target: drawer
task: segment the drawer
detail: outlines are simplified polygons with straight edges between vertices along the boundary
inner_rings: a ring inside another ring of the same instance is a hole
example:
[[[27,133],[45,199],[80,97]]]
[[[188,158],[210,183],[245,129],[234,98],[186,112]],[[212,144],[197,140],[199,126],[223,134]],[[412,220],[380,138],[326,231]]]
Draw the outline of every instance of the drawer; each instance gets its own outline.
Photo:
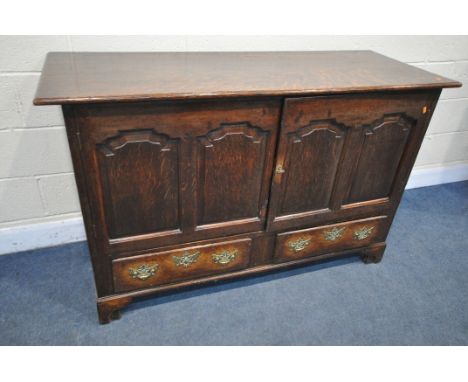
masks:
[[[113,265],[114,288],[115,292],[120,292],[151,287],[204,276],[213,275],[246,268],[250,264],[251,238],[240,239],[213,244],[186,247],[173,250],[114,260]]]
[[[274,255],[276,261],[288,261],[330,252],[362,247],[369,245],[371,243],[380,241],[384,238],[386,229],[387,217],[382,216],[373,218],[364,219],[324,226],[278,234],[276,238],[275,254]]]

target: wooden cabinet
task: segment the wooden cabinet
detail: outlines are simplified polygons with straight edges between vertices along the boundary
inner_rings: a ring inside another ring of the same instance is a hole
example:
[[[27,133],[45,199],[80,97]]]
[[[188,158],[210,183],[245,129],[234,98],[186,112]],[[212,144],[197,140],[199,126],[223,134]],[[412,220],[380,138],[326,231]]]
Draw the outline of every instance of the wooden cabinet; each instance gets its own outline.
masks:
[[[378,262],[382,258],[387,234],[442,87],[461,86],[455,82],[370,52],[242,53],[120,53],[51,53],[47,58],[35,103],[39,105],[60,104],[63,108],[97,288],[100,322],[105,323],[118,316],[118,311],[137,297],[183,287],[254,274],[336,257],[358,254],[367,262]],[[112,61],[112,71],[105,70]]]

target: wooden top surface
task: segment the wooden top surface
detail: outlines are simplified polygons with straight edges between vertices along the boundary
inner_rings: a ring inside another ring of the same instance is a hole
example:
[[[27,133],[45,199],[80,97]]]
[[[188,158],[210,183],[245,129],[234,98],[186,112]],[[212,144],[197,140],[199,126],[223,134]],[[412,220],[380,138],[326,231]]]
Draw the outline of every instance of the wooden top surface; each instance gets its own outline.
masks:
[[[419,89],[453,87],[460,87],[460,83],[397,61],[371,51],[324,51],[320,52],[256,52],[150,53],[71,53],[51,52],[47,56],[34,104],[40,105],[122,101],[230,97],[264,95],[303,95],[326,94],[375,90]]]

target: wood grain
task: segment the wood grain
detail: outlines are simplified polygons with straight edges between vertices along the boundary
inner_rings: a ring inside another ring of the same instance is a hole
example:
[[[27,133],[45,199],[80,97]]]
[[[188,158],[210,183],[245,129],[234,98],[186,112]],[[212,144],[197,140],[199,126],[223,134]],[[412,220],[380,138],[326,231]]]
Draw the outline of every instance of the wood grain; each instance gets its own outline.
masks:
[[[118,259],[113,261],[113,267],[115,291],[119,292],[145,288],[210,275],[215,275],[245,268],[250,264],[250,258],[251,238],[238,239],[238,240],[200,246],[190,246],[179,249],[127,258]],[[154,275],[144,280],[132,277],[128,270],[137,268],[142,265],[156,266],[157,268]],[[226,251],[234,257],[224,264],[214,261],[213,256],[217,254],[221,254]],[[192,263],[186,266],[177,264],[173,257],[180,258],[184,256],[196,256]]]
[[[78,127],[82,143],[81,154],[86,171],[96,237],[101,242],[105,252],[111,255],[180,243],[262,230],[265,220],[281,104],[279,99],[253,99],[247,100],[184,101],[157,103],[145,103],[73,105],[80,117]]]
[[[239,96],[308,95],[385,90],[423,89],[461,86],[460,83],[397,61],[371,51],[328,51],[324,52],[252,52],[132,53],[71,53],[51,52],[47,57],[34,103],[40,105],[75,103],[137,101],[148,100],[210,98]]]
[[[411,91],[405,92],[287,98],[284,105],[276,165],[283,164],[286,173],[276,174],[272,184],[268,220],[268,231],[275,231],[297,227],[307,224],[324,224],[340,216],[346,219],[365,213],[387,214],[384,208],[392,208],[392,192],[407,166],[403,153],[413,130],[423,129],[424,125],[423,110],[429,110],[432,92]]]
[[[386,223],[386,217],[378,217],[376,218],[364,219],[348,222],[290,232],[281,233],[277,235],[276,241],[275,254],[274,256],[276,261],[289,261],[305,257],[314,256],[329,252],[369,246],[371,243],[381,241],[385,235]],[[290,244],[302,239],[308,241],[302,250],[294,250]],[[369,229],[368,236],[357,239],[354,233],[365,228]],[[326,236],[334,232],[338,233],[336,238]]]

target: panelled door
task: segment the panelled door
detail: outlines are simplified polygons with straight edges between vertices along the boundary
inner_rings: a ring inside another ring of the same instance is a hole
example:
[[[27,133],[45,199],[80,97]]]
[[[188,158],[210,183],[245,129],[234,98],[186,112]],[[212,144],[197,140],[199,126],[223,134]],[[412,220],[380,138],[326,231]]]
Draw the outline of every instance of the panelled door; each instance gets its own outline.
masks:
[[[95,219],[101,223],[95,229],[96,234],[104,243],[105,252],[124,255],[126,251],[136,251],[161,246],[262,230],[265,222],[280,110],[280,99],[267,100],[183,102],[177,103],[136,103],[116,105],[83,106],[77,108],[79,129],[85,143],[82,149],[83,167],[91,170],[86,174]]]
[[[328,96],[285,99],[280,137],[272,185],[268,222],[268,230],[279,230],[321,223],[338,219],[347,219],[360,215],[384,213],[391,207],[392,199],[402,192],[414,157],[407,154],[406,148],[411,144],[418,145],[424,133],[425,121],[424,115],[431,105],[429,95],[421,93],[401,94],[385,94]]]

